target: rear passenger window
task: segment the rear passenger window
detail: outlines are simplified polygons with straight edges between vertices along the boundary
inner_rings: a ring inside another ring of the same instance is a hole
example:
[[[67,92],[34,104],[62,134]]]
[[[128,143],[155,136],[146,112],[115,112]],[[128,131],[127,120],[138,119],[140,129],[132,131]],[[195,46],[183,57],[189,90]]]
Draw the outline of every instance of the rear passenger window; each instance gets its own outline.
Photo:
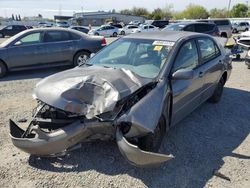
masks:
[[[190,25],[186,26],[183,30],[185,31],[189,31],[193,32],[194,30],[194,25]]]
[[[44,41],[47,42],[55,42],[66,41],[71,40],[71,37],[69,33],[68,32],[60,31],[49,31],[47,32],[46,32]]]
[[[203,61],[203,63],[207,62],[219,56],[220,55],[220,51],[218,47],[212,40],[207,38],[202,38],[204,39],[198,39],[198,42],[201,53],[201,57]]]
[[[195,27],[195,31],[200,33],[204,33],[209,31],[208,25],[206,24],[196,24]]]

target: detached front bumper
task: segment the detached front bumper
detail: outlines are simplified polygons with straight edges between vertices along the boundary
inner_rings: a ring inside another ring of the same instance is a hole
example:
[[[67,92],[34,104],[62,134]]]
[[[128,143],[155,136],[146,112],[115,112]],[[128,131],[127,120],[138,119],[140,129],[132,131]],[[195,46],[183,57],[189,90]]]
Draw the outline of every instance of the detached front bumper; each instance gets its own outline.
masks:
[[[57,156],[57,154],[64,153],[72,147],[73,147],[77,144],[88,140],[93,134],[98,135],[98,131],[99,132],[105,128],[107,129],[107,126],[100,124],[90,123],[92,124],[84,123],[80,122],[82,121],[77,121],[53,132],[49,133],[42,131],[38,126],[34,126],[29,132],[28,136],[24,136],[26,132],[20,128],[16,123],[10,120],[10,136],[13,143],[16,147],[25,152],[33,155],[42,156]],[[120,151],[125,158],[133,165],[141,167],[149,167],[156,166],[173,158],[173,155],[167,155],[156,153],[144,151],[138,148],[138,146],[131,144],[127,140],[123,135],[120,129],[117,127],[115,137]]]

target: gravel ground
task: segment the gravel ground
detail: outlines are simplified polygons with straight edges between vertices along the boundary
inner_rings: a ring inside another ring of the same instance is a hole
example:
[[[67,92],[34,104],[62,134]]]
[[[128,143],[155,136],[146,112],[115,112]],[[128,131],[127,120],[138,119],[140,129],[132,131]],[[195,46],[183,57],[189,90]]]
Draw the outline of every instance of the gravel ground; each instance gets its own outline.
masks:
[[[0,187],[114,187],[215,187],[250,188],[250,182],[250,81],[250,70],[248,70],[243,61],[233,63],[234,68],[230,79],[226,84],[223,96],[221,102],[217,104],[206,103],[201,106],[179,124],[172,128],[166,137],[161,148],[161,152],[166,153],[172,153],[176,158],[155,169],[139,169],[128,164],[120,154],[115,143],[111,142],[95,142],[85,144],[83,148],[70,153],[66,157],[50,159],[45,159],[34,157],[20,151],[13,146],[9,137],[8,119],[11,118],[17,120],[24,117],[29,117],[31,111],[36,104],[31,95],[34,86],[40,79],[64,69],[54,69],[46,71],[42,70],[38,71],[29,71],[13,73],[0,81]],[[223,174],[230,179],[230,181],[213,175],[219,173]]]

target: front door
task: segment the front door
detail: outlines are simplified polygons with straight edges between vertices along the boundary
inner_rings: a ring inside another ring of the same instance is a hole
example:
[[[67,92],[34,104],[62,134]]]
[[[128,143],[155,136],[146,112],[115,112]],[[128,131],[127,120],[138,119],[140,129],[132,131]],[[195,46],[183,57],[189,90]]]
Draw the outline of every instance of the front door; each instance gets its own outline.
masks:
[[[201,100],[201,96],[203,88],[203,84],[204,82],[202,70],[199,66],[199,57],[196,42],[193,40],[189,40],[183,44],[180,48],[179,52],[173,66],[173,72],[178,70],[183,69],[193,70],[193,78],[186,80],[172,80],[173,102],[172,120],[172,124],[176,124],[178,122],[182,119],[192,111],[200,104]]]
[[[19,68],[33,66],[38,66],[46,62],[47,58],[46,59],[47,50],[42,42],[42,32],[33,32],[21,37],[22,38],[18,39],[15,43],[8,47],[8,55],[11,68]]]

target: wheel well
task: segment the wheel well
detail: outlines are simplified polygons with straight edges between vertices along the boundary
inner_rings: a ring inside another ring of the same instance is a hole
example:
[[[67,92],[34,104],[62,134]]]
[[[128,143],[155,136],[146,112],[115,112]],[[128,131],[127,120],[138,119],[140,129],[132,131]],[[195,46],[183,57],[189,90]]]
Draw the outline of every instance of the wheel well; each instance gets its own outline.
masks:
[[[77,50],[79,51],[75,52],[74,57],[75,59],[76,54],[80,52],[86,52],[90,54],[92,53],[88,50],[82,49],[84,50]]]
[[[227,79],[227,72],[224,72],[222,76],[222,77],[224,81],[224,85],[226,83]]]
[[[227,39],[227,33],[226,32],[222,32],[221,35],[221,37],[226,37]]]
[[[1,59],[0,58],[0,62],[4,64],[3,65],[6,67],[6,71],[8,71],[8,67],[6,63]]]

